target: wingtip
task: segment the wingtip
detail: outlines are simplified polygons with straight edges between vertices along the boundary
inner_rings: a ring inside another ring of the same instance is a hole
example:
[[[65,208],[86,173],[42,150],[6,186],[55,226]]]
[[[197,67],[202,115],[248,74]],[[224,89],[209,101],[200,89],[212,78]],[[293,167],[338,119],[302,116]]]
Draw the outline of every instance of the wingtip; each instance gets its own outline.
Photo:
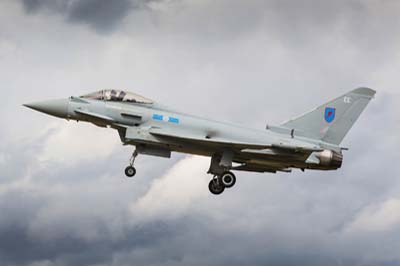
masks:
[[[376,93],[376,91],[370,88],[364,87],[360,87],[356,89],[351,92],[362,95],[373,98]]]

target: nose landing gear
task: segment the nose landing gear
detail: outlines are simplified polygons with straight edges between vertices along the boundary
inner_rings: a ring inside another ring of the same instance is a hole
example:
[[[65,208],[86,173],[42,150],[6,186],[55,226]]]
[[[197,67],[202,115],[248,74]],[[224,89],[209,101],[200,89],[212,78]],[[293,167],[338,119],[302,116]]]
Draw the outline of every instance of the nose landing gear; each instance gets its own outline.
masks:
[[[130,164],[127,168],[126,166],[125,173],[125,175],[130,178],[134,176],[135,176],[136,172],[136,170],[133,165],[134,165],[134,162],[137,156],[138,156],[138,152],[135,150],[133,153],[131,158],[130,159]]]

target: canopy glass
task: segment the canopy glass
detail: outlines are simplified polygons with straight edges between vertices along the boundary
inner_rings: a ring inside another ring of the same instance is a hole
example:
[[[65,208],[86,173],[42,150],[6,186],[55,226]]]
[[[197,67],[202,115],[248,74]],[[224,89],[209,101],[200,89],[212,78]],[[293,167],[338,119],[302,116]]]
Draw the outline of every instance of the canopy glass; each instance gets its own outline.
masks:
[[[151,104],[154,102],[153,101],[137,94],[120,90],[102,90],[100,91],[81,96],[81,98],[84,98],[98,100],[110,101],[121,102],[128,102],[146,104]]]

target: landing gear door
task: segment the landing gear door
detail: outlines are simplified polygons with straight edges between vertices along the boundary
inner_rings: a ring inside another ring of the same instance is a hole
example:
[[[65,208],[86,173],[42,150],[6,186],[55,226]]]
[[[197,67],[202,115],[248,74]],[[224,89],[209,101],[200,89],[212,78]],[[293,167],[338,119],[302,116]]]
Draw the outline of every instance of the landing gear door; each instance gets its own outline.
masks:
[[[153,143],[160,142],[151,134],[150,133],[150,128],[148,127],[130,127],[126,129],[125,138],[126,142],[146,143],[152,142]]]

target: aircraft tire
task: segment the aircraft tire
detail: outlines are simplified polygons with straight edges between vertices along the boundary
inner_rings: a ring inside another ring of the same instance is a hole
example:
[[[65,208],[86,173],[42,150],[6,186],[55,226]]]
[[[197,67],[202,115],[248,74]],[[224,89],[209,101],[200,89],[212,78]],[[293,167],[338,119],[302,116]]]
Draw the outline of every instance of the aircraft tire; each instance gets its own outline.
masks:
[[[231,172],[225,172],[221,177],[221,181],[224,187],[227,188],[231,188],[235,185],[236,181],[236,176]]]
[[[136,172],[136,169],[132,166],[128,166],[127,168],[126,166],[125,173],[126,176],[131,178],[131,177],[135,176]]]
[[[209,184],[209,190],[212,194],[217,195],[222,194],[225,189],[224,185],[221,182],[221,180],[216,180],[212,179]]]

